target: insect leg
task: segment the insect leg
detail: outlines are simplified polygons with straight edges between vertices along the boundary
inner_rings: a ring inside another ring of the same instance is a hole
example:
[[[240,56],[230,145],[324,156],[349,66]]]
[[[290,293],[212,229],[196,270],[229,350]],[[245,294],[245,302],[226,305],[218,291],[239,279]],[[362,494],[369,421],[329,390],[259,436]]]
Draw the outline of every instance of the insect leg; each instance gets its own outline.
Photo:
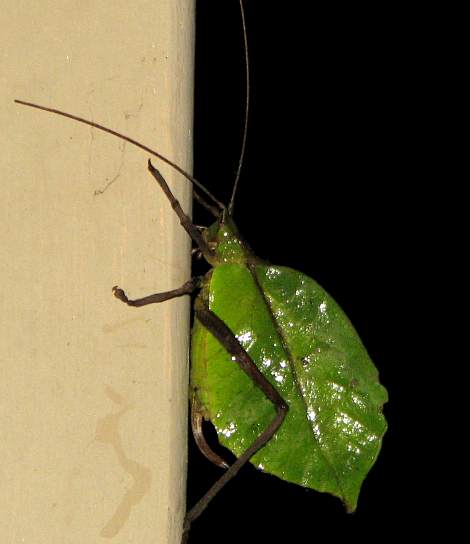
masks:
[[[203,419],[204,419],[200,405],[195,392],[193,391],[191,395],[191,426],[194,439],[201,453],[210,461],[220,468],[228,469],[229,465],[217,454],[211,449],[204,436],[203,429]]]
[[[185,295],[190,294],[201,285],[202,277],[194,277],[179,288],[165,292],[157,293],[135,300],[130,300],[122,289],[115,285],[112,290],[115,297],[130,306],[139,307],[154,303],[159,303],[174,298]]]
[[[152,164],[150,160],[148,162],[148,169],[160,186],[175,212],[180,220],[180,222],[183,227],[198,246],[205,257],[211,258],[213,256],[213,252],[207,244],[199,231],[192,223],[189,217],[184,212],[179,202],[174,196],[165,180],[161,174]]]
[[[251,445],[192,508],[188,512],[185,518],[182,543],[186,542],[191,524],[204,510],[217,493],[232,479],[249,459],[270,440],[281,425],[288,411],[288,405],[275,388],[263,375],[232,332],[222,320],[206,307],[201,304],[195,311],[196,318],[203,324],[224,347],[233,359],[263,392],[268,399],[275,405],[276,415],[270,424],[256,439]]]

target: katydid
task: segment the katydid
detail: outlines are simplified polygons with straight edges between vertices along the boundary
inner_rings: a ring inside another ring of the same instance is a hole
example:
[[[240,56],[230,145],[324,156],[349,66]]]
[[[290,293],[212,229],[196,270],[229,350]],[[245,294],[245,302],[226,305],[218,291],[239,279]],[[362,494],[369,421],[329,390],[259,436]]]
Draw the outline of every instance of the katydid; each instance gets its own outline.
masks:
[[[191,524],[203,511],[221,488],[249,461],[261,470],[293,483],[338,496],[349,512],[355,510],[362,482],[378,456],[386,425],[381,409],[387,398],[386,389],[379,384],[377,371],[352,325],[335,301],[311,278],[290,268],[271,265],[255,256],[239,233],[233,218],[234,201],[242,164],[247,132],[249,92],[248,50],[243,5],[240,1],[246,57],[246,94],[245,125],[241,155],[230,203],[226,206],[189,174],[157,152],[130,138],[98,124],[61,111],[18,100],[15,102],[74,119],[128,141],[174,167],[198,188],[197,199],[217,217],[215,223],[201,231],[183,210],[157,168],[149,161],[149,171],[161,188],[197,249],[212,268],[205,276],[195,278],[170,291],[132,300],[117,286],[113,288],[114,295],[126,304],[136,307],[162,302],[200,289],[195,301],[191,349],[191,421],[195,439],[202,453],[211,461],[226,470],[221,477],[186,515],[183,531],[183,543],[187,540]],[[213,422],[220,442],[236,455],[237,459],[231,466],[207,444],[202,431],[203,419]]]

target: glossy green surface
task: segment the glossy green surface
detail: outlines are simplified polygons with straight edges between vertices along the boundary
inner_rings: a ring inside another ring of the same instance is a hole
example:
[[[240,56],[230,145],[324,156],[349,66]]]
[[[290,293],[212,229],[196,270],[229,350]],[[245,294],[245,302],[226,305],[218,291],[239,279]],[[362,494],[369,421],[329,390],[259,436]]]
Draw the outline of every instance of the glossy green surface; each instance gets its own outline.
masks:
[[[290,409],[282,426],[269,443],[251,459],[254,465],[285,480],[339,497],[350,512],[355,509],[362,482],[377,457],[386,425],[381,409],[387,398],[386,390],[379,384],[377,372],[352,325],[334,300],[312,279],[291,269],[258,263],[247,265],[237,251],[234,260],[219,251],[219,261],[208,278],[200,296],[230,328],[261,370],[289,404]],[[273,405],[227,354],[221,344],[196,320],[192,340],[192,387],[203,409],[205,417],[211,420],[217,430],[220,442],[239,456],[267,426],[276,413]]]

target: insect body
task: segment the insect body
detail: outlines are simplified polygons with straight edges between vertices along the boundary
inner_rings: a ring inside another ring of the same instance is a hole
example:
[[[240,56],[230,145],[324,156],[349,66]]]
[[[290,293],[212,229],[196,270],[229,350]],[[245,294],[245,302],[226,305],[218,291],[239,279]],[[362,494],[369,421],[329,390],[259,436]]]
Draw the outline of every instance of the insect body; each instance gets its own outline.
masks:
[[[321,491],[329,492],[341,499],[349,511],[355,510],[361,482],[376,459],[386,427],[381,408],[387,397],[385,389],[378,383],[378,374],[351,323],[333,299],[311,278],[289,268],[269,265],[257,259],[239,237],[231,219],[217,223],[207,231],[206,238],[216,244],[214,267],[204,280],[198,304],[209,307],[230,329],[261,371],[290,407],[285,419],[275,436],[251,459],[260,468],[285,480]],[[197,319],[193,330],[191,378],[192,391],[203,415],[215,425],[220,441],[239,458],[264,430],[268,428],[276,413],[276,406],[253,381],[232,362],[231,355]]]
[[[158,171],[149,163],[150,170],[169,198],[182,223],[212,267],[204,278],[195,278],[177,290],[130,301],[121,289],[115,287],[115,295],[130,306],[140,306],[191,293],[196,287],[202,288],[195,302],[195,322],[192,335],[191,382],[193,432],[203,454],[220,466],[229,467],[205,442],[200,433],[200,418],[209,419],[215,425],[220,441],[235,453],[237,460],[188,513],[185,522],[185,536],[191,524],[202,512],[218,491],[251,459],[259,468],[291,482],[335,495],[343,501],[348,511],[355,511],[361,484],[377,457],[386,428],[381,406],[388,400],[386,390],[379,384],[377,371],[349,320],[331,297],[311,278],[289,268],[270,265],[257,258],[239,234],[229,211],[223,207],[216,222],[201,235],[184,214]]]

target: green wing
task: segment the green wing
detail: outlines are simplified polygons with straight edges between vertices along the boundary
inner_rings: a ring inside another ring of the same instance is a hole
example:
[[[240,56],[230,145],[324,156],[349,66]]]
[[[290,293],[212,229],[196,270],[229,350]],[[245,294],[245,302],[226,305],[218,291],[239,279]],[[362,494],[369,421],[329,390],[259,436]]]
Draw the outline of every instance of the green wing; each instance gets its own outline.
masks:
[[[377,371],[349,320],[331,297],[311,278],[286,267],[256,266],[254,275],[245,265],[226,264],[216,267],[202,295],[213,311],[226,322],[266,377],[273,383],[290,407],[286,420],[271,441],[252,458],[252,462],[261,469],[288,481],[338,496],[350,512],[355,509],[362,482],[377,458],[386,426],[381,410],[387,399],[386,390],[379,384]],[[275,413],[274,407],[230,358],[211,334],[196,322],[193,333],[192,352],[192,385],[207,416],[216,427],[220,442],[239,456],[271,421]]]

